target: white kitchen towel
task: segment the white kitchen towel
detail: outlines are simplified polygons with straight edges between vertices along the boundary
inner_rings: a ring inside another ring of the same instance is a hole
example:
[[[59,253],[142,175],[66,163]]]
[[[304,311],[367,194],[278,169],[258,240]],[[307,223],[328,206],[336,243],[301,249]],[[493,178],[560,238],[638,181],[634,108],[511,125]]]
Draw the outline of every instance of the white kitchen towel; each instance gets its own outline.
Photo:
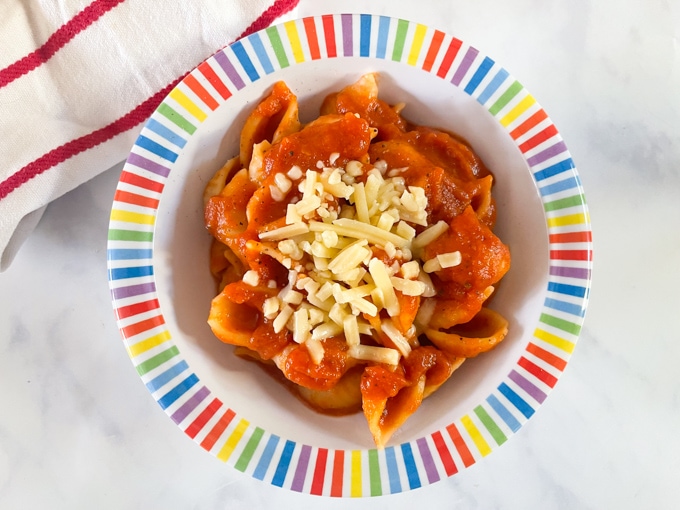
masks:
[[[8,267],[22,243],[38,222],[47,204],[86,181],[124,160],[144,122],[178,81],[207,57],[238,38],[268,26],[282,17],[292,17],[299,0],[1,0],[0,5],[0,272]]]

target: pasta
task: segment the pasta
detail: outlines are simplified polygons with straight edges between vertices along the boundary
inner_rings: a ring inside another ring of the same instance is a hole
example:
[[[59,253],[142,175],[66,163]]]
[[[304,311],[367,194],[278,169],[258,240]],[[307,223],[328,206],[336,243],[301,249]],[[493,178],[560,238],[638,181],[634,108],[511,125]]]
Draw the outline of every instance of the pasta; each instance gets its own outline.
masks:
[[[212,301],[208,322],[217,339],[236,346],[236,354],[260,362],[314,409],[331,415],[363,411],[376,446],[382,449],[405,420],[466,360],[494,348],[507,335],[507,320],[484,305],[511,264],[509,250],[492,232],[496,217],[491,173],[465,142],[442,130],[409,124],[401,114],[403,105],[389,105],[378,98],[377,75],[368,74],[324,100],[319,117],[304,125],[299,121],[297,97],[280,81],[249,115],[241,132],[240,152],[213,176],[205,189],[205,225],[213,237],[209,266],[218,283],[218,293]]]

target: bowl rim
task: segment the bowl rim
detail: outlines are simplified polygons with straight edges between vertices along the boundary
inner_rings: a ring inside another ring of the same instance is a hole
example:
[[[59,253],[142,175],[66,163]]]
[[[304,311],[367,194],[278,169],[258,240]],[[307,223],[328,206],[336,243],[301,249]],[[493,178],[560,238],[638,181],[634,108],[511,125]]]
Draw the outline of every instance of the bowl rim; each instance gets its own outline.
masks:
[[[236,469],[276,486],[317,495],[356,497],[398,493],[434,483],[476,463],[514,434],[538,409],[567,366],[582,327],[590,293],[593,249],[589,215],[577,169],[564,141],[545,111],[521,84],[500,65],[456,37],[412,21],[371,14],[325,14],[283,22],[253,34],[218,51],[181,80],[151,116],[126,161],[111,211],[107,249],[108,278],[117,324],[133,364],[159,405],[191,439]],[[438,76],[476,100],[505,129],[523,155],[544,206],[550,256],[547,296],[531,341],[513,369],[490,395],[470,412],[436,432],[381,450],[331,450],[284,439],[254,426],[211,394],[189,367],[176,363],[183,358],[162,318],[153,265],[155,228],[160,194],[173,166],[173,157],[212,111],[261,77],[257,67],[267,74],[310,60],[347,57],[390,60]],[[158,135],[153,141],[143,135],[148,130]],[[149,310],[157,310],[158,314],[148,319]],[[133,185],[137,193],[122,192]]]

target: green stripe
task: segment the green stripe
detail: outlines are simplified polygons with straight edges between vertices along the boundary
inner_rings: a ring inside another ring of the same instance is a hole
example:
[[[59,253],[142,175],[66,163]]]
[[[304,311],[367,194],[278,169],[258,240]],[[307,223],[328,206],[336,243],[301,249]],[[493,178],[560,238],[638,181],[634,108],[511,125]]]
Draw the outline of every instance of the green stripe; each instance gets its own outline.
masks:
[[[584,204],[582,195],[575,195],[573,196],[564,198],[550,202],[544,204],[545,211],[552,211],[556,210],[575,206],[579,206]]]
[[[108,233],[108,239],[118,241],[127,241],[150,242],[153,240],[153,232],[149,231],[123,230],[119,229],[111,229]]]
[[[179,349],[175,346],[173,346],[145,361],[136,366],[136,369],[139,375],[141,376],[145,374],[154,369],[173,357],[179,354]]]
[[[580,334],[580,326],[571,322],[544,313],[541,315],[539,320],[544,323],[569,333],[576,335]]]
[[[256,449],[259,444],[264,433],[264,430],[258,427],[254,431],[241,455],[235,465],[235,468],[243,473],[245,471]]]
[[[507,437],[501,430],[483,407],[478,406],[473,410],[485,427],[491,434],[494,439],[498,445],[500,445],[507,441]]]
[[[523,88],[521,84],[517,81],[515,81],[498,99],[491,107],[489,110],[492,115],[495,115],[509,103]]]
[[[283,47],[281,39],[278,31],[276,27],[269,27],[266,31],[271,43],[280,66],[282,68],[288,67],[290,65],[287,56]]]
[[[161,103],[158,108],[157,111],[165,117],[183,130],[190,134],[193,134],[197,128],[190,122],[179,113],[171,107],[165,103]]]
[[[380,468],[378,458],[378,454],[377,450],[373,449],[368,451],[369,470],[370,482],[370,492],[371,496],[382,496],[382,490],[380,472]]]
[[[395,44],[393,50],[392,56],[392,60],[396,61],[400,61],[402,57],[405,41],[405,39],[408,29],[409,22],[405,20],[401,19],[398,22],[397,29],[395,37]]]

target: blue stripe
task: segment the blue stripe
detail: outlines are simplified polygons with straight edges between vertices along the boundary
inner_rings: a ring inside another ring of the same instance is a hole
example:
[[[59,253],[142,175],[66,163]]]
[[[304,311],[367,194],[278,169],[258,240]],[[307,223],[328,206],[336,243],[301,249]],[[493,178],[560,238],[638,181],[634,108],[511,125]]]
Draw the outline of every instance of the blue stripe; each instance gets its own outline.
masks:
[[[281,457],[272,481],[272,484],[279,487],[283,486],[288,469],[289,468],[293,452],[295,447],[295,443],[287,439]]]
[[[569,159],[562,161],[544,169],[540,171],[534,173],[534,176],[537,181],[540,181],[553,176],[572,169],[576,167],[575,166],[573,161],[570,157]]]
[[[360,57],[368,57],[370,52],[371,23],[372,17],[371,15],[363,14],[360,17]]]
[[[272,435],[269,439],[265,448],[260,458],[256,468],[253,474],[253,477],[260,480],[263,480],[272,458],[280,439],[277,435]]]
[[[233,43],[231,47],[242,66],[248,75],[251,81],[255,81],[260,78],[241,41],[236,41],[238,42]]]
[[[190,375],[162,397],[158,401],[161,408],[165,409],[171,405],[199,381],[198,377],[194,374]]]
[[[514,433],[521,428],[521,424],[497,398],[493,395],[489,395],[487,401],[494,410],[508,426]]]
[[[376,54],[377,58],[384,59],[386,55],[387,43],[390,24],[390,18],[385,16],[380,16],[379,23],[379,31],[378,36],[377,49]]]
[[[402,453],[404,460],[406,470],[410,489],[414,489],[419,488],[421,484],[410,443],[403,443],[401,446]]]
[[[545,306],[554,309],[577,316],[582,317],[584,316],[585,312],[584,308],[580,305],[575,304],[551,298],[547,298],[545,301]]]
[[[534,413],[534,409],[515,392],[505,383],[502,383],[497,389],[527,418],[530,418]]]
[[[399,474],[394,447],[389,446],[384,450],[387,467],[390,486],[390,493],[394,494],[398,493],[402,491]]]
[[[154,252],[150,249],[108,249],[107,254],[108,260],[124,260],[147,259],[151,259]]]
[[[134,267],[115,268],[109,269],[109,280],[115,280],[148,276],[154,275],[153,266],[132,266]]]
[[[485,104],[489,99],[503,83],[507,78],[510,74],[505,69],[501,69],[494,77],[484,90],[477,100],[481,104]]]
[[[157,134],[179,148],[183,148],[186,144],[187,140],[181,136],[177,134],[169,128],[151,117],[148,121],[145,127]]]
[[[265,49],[261,39],[259,33],[255,33],[248,38],[250,41],[258,59],[263,67],[264,71],[268,74],[272,73],[274,70],[273,66]]]
[[[579,184],[577,178],[574,176],[568,178],[546,186],[539,188],[540,194],[544,197],[556,193],[577,187]]]
[[[166,160],[174,163],[179,155],[156,142],[142,135],[140,135],[134,144],[141,147]]]
[[[558,293],[572,296],[577,297],[585,297],[587,293],[587,289],[583,287],[564,284],[553,282],[548,282],[548,290],[554,292]]]
[[[489,57],[485,57],[481,64],[478,68],[473,76],[470,81],[464,89],[467,94],[471,95],[475,90],[488,73],[494,63]]]
[[[146,387],[148,388],[150,392],[155,392],[174,378],[189,368],[186,361],[183,360],[178,363],[157,376],[150,381],[146,383]]]

